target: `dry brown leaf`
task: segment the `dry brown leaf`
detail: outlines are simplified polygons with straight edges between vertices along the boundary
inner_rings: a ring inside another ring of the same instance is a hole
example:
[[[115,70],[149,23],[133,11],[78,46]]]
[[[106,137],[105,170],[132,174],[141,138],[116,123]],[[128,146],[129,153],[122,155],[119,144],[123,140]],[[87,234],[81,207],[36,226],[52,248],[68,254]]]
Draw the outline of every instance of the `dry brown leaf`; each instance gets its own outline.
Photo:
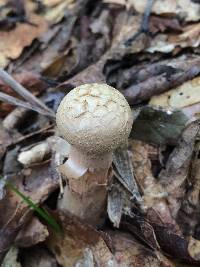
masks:
[[[47,238],[49,234],[46,226],[45,226],[35,217],[33,217],[33,218],[20,232],[16,238],[15,243],[18,247],[30,247],[37,244],[38,243],[42,242]]]
[[[200,240],[195,239],[192,237],[190,237],[189,240],[188,247],[188,251],[191,257],[196,260],[199,261],[200,259]]]
[[[54,232],[50,230],[50,235],[47,241],[47,245],[54,254],[59,264],[60,264],[64,267],[74,267],[77,262],[84,258],[85,249],[89,248],[92,252],[96,266],[101,267],[107,267],[109,261],[112,263],[114,259],[113,255],[107,246],[105,242],[100,233],[90,226],[78,221],[77,219],[72,217],[68,214],[63,214],[59,213],[59,217],[62,222],[63,234],[61,235]],[[109,265],[114,266],[115,265]]]
[[[113,40],[111,49],[110,50],[110,58],[116,55],[120,55],[122,56],[126,54],[133,53],[138,53],[142,51],[146,46],[146,36],[143,34],[140,35],[135,42],[131,42],[133,43],[129,46],[126,46],[124,43],[132,36],[138,32],[141,22],[141,16],[124,16],[124,17],[120,24],[121,27],[118,28],[119,32],[115,32],[115,36]]]
[[[150,220],[154,222],[158,221],[164,223],[173,225],[177,226],[171,215],[165,199],[167,195],[166,194],[165,190],[159,182],[157,182],[152,173],[151,166],[151,162],[148,155],[149,145],[145,144],[140,141],[132,140],[131,143],[131,150],[133,153],[133,160],[134,174],[139,185],[143,192],[143,202],[141,206],[148,215]]]
[[[200,77],[198,77],[186,82],[179,86],[167,92],[157,96],[153,96],[150,101],[149,104],[156,106],[168,107],[177,108],[181,108],[189,106],[200,102]]]
[[[0,263],[4,256],[4,255],[13,243],[18,233],[22,226],[26,223],[28,218],[31,214],[30,209],[27,205],[15,192],[8,188],[7,188],[5,196],[0,202],[0,210],[3,210],[5,216],[1,216],[0,225]],[[21,193],[28,197],[30,197],[35,204],[38,204],[45,200],[51,192],[57,188],[58,184],[57,175],[55,169],[52,169],[49,164],[42,164],[44,165],[36,166],[31,169],[26,169],[25,171],[18,174],[9,175],[10,180],[18,189]],[[15,160],[13,157],[13,163]],[[12,162],[10,162],[10,163],[12,167]]]
[[[126,0],[103,0],[104,3],[114,4],[125,5],[126,5]]]
[[[0,67],[2,68],[6,67],[9,62],[10,59],[14,59],[18,58],[21,54],[24,48],[30,45],[33,41],[35,39],[41,36],[47,29],[47,22],[41,17],[37,15],[33,14],[31,14],[29,18],[29,21],[35,25],[31,25],[26,23],[21,23],[16,26],[13,30],[5,32],[1,31],[0,34]]]
[[[170,15],[172,16],[177,15],[184,19],[186,21],[195,21],[199,20],[200,11],[200,7],[198,3],[195,3],[191,0],[155,0],[152,9],[152,13],[159,15]],[[133,7],[137,10],[136,11],[143,14],[146,6],[147,2],[146,0],[139,0],[141,1],[135,0],[103,0],[103,2],[107,3],[123,5],[129,7],[127,8]]]
[[[126,267],[130,266],[145,267],[161,267],[159,266],[168,267],[174,267],[174,264],[169,260],[161,254],[159,252],[155,253],[141,245],[141,244],[134,240],[133,236],[120,232],[114,231],[116,232],[108,232],[111,236],[115,252],[116,265],[111,266],[114,267]]]
[[[159,180],[160,182],[168,193],[169,194],[167,198],[171,213],[174,219],[176,217],[181,205],[181,200],[186,192],[185,185],[186,181],[189,175],[189,168],[191,161],[192,156],[194,149],[195,140],[197,136],[199,129],[198,120],[189,125],[183,132],[178,144],[172,152],[169,157],[166,164],[165,168],[162,169],[159,175]]]
[[[177,44],[175,45],[179,45],[182,47],[188,47],[186,46],[196,47],[199,45],[200,41],[200,23],[195,23],[197,24],[192,24],[182,28],[183,33],[179,34],[180,35],[175,35],[169,36],[168,41]]]
[[[158,252],[154,253],[150,250],[139,244],[130,234],[126,234],[116,231],[109,231],[106,236],[109,238],[109,243],[112,247],[114,254],[108,249],[107,244],[102,237],[99,232],[98,232],[89,226],[75,220],[75,218],[70,218],[68,214],[62,215],[60,213],[64,233],[63,235],[59,235],[52,232],[49,239],[47,241],[48,246],[55,255],[58,261],[63,267],[86,266],[109,267],[135,266],[140,267],[160,267],[161,265],[164,267],[173,267],[174,265],[166,258]],[[89,261],[91,265],[84,265],[83,263],[87,262]]]
[[[151,53],[158,52],[167,53],[171,52],[176,48],[180,48],[178,49],[189,47],[198,47],[200,43],[200,23],[195,23],[197,24],[192,24],[188,26],[182,28],[183,33],[179,34],[168,34],[159,34],[151,40],[149,47],[146,50]]]
[[[164,34],[158,34],[157,36],[152,39],[151,40],[150,44],[146,50],[148,52],[153,53],[158,52],[165,53],[169,53],[173,51],[175,49],[176,45],[177,44],[168,42],[168,35]]]
[[[182,32],[182,28],[178,19],[174,18],[167,18],[159,16],[154,16],[153,14],[150,18],[149,23],[149,31],[154,34],[160,32],[165,32],[167,30],[179,32]]]
[[[198,239],[199,239],[198,229],[199,225],[200,218],[199,209],[200,205],[199,201],[200,185],[200,161],[199,156],[200,146],[200,142],[198,141],[197,140],[195,147],[194,155],[193,155],[191,167],[190,175],[188,178],[188,182],[190,185],[187,191],[187,192],[182,200],[181,208],[180,208],[177,219],[182,230],[185,236],[192,236]]]
[[[189,0],[155,0],[152,9],[152,13],[154,13],[158,15],[173,15],[171,16],[177,15],[181,17],[186,21],[195,21],[199,20],[200,11],[200,7],[198,3],[194,3],[193,1]],[[144,13],[144,12],[147,2],[146,0],[139,0],[141,1],[135,0],[129,0],[125,1],[123,2],[127,2],[129,6],[133,6],[139,13]]]
[[[46,11],[45,15],[44,16],[46,20],[54,24],[55,24],[61,21],[65,14],[67,8],[70,8],[70,4],[74,3],[72,2],[74,1],[62,1],[62,2],[50,9]]]
[[[62,0],[43,0],[43,4],[46,6],[53,6],[61,3],[62,2],[64,1]],[[74,0],[71,0],[66,2],[70,2],[69,3],[73,1]]]

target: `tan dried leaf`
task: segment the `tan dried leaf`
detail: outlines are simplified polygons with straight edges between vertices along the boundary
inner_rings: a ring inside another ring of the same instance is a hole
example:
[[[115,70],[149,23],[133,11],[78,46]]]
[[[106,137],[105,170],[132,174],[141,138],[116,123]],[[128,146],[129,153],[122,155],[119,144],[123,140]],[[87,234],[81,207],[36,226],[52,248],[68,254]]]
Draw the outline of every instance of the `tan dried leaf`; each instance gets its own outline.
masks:
[[[200,77],[197,77],[192,80],[188,81],[181,85],[163,94],[157,96],[153,96],[150,101],[149,104],[156,106],[168,107],[177,108],[181,108],[190,106],[196,104],[200,102]]]
[[[189,253],[192,258],[198,261],[200,260],[200,241],[196,239],[195,239],[192,237],[189,238],[188,251]]]
[[[186,47],[190,46],[192,47],[196,47],[199,45],[200,41],[200,23],[195,23],[197,24],[192,24],[182,28],[183,33],[182,33],[178,35],[169,36],[168,41],[177,44],[175,45],[179,45],[182,47]]]
[[[0,6],[4,5],[8,2],[6,0],[0,0]]]
[[[165,200],[166,196],[165,190],[162,186],[154,177],[152,173],[151,166],[151,162],[149,156],[149,152],[150,146],[140,141],[132,140],[131,143],[131,150],[133,153],[133,160],[134,174],[139,185],[143,192],[143,200],[142,207],[145,212],[147,212],[150,219],[155,222],[157,217],[165,223],[173,224],[176,225],[170,213],[169,209]]]
[[[174,35],[161,34],[159,34],[151,40],[149,47],[146,50],[151,53],[158,52],[167,53],[171,52],[176,48],[180,48],[178,49],[189,47],[198,47],[200,43],[200,23],[195,23],[197,24],[192,24],[188,26],[187,26],[182,29],[183,33]]]
[[[43,0],[43,4],[46,6],[53,6],[61,3],[62,2],[64,1],[62,0]],[[70,0],[69,2],[72,2],[73,0],[72,1]]]
[[[103,0],[104,3],[113,4],[126,5],[126,0]]]
[[[24,48],[30,45],[33,41],[35,39],[41,36],[47,29],[47,22],[41,17],[37,15],[33,14],[28,18],[33,25],[28,24],[26,23],[18,24],[13,30],[5,32],[6,31],[1,31],[0,34],[0,67],[3,68],[8,64],[10,59],[17,59],[21,54]]]
[[[54,24],[55,24],[61,21],[65,14],[66,14],[66,10],[71,10],[75,3],[74,0],[61,1],[57,0],[50,0],[52,1],[45,0],[46,4],[49,8],[45,13],[44,17],[50,22]]]

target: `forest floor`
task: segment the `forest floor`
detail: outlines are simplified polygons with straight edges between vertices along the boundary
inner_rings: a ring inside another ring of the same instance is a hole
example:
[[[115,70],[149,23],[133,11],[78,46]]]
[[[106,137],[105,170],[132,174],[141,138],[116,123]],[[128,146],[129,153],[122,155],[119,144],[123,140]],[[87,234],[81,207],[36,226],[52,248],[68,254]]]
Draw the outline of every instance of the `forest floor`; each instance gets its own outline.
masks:
[[[34,0],[0,0],[0,179],[0,266],[5,267],[116,267],[161,267],[200,266],[200,126],[199,122],[200,106],[200,4],[198,0]],[[56,110],[63,97],[75,87],[87,83],[105,83],[119,90],[126,98],[135,116],[127,148],[119,148],[114,152],[111,172],[112,182],[107,189],[107,207],[102,221],[96,226],[57,208],[57,203],[62,197],[62,191],[68,182],[59,172],[57,167],[67,159],[69,154],[69,144],[59,136],[55,121]]]

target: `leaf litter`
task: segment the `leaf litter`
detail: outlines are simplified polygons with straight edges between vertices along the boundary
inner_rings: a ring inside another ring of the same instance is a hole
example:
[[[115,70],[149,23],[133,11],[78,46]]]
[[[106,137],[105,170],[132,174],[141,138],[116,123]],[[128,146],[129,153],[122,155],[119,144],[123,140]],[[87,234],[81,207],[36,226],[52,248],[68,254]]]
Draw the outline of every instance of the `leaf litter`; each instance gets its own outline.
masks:
[[[0,263],[4,266],[30,267],[43,266],[85,267],[96,266],[107,267],[150,266],[198,266],[200,261],[199,170],[199,116],[200,110],[199,87],[200,61],[199,57],[200,7],[198,1],[188,0],[164,1],[106,0],[94,2],[89,0],[13,1],[0,1],[0,66],[15,79],[9,84],[9,77],[0,81],[0,121],[0,173],[4,178],[0,183]],[[127,147],[120,148],[115,152],[111,173],[113,182],[108,186],[107,205],[107,213],[97,227],[85,223],[81,219],[57,210],[57,202],[62,196],[62,189],[66,182],[57,169],[68,158],[69,144],[59,137],[54,120],[54,114],[62,97],[77,85],[93,82],[105,82],[117,88],[126,98],[131,106],[134,116],[133,126]],[[29,198],[37,205],[47,208],[48,212],[63,228],[62,235],[58,234],[25,203],[22,198],[6,186],[6,182],[11,182],[18,191]],[[24,87],[16,87],[18,83]]]

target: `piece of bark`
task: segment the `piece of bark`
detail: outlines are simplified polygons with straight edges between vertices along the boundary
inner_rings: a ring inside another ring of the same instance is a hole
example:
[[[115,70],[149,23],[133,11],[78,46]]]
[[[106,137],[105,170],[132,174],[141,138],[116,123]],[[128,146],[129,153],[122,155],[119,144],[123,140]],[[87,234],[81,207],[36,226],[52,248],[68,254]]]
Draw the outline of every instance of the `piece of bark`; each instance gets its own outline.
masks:
[[[183,69],[182,70],[180,65],[178,68],[170,67],[166,68],[166,69],[167,70],[162,73],[149,78],[137,84],[131,86],[122,92],[126,98],[130,105],[131,104],[135,104],[140,103],[150,98],[154,95],[162,93],[185,82],[186,81],[192,79],[197,76],[200,72],[200,61],[198,62],[192,66],[190,65],[187,70]]]
[[[126,88],[131,85],[135,85],[145,81],[146,80],[155,76],[162,75],[160,74],[166,73],[166,75],[171,72],[179,71],[180,70],[187,71],[191,67],[195,65],[199,64],[199,57],[192,55],[188,56],[182,56],[165,60],[159,60],[158,62],[154,62],[150,64],[146,64],[142,62],[140,64],[136,64],[130,68],[119,70],[119,72],[115,71],[114,82],[115,83],[117,88]],[[109,82],[109,75],[107,78]]]

